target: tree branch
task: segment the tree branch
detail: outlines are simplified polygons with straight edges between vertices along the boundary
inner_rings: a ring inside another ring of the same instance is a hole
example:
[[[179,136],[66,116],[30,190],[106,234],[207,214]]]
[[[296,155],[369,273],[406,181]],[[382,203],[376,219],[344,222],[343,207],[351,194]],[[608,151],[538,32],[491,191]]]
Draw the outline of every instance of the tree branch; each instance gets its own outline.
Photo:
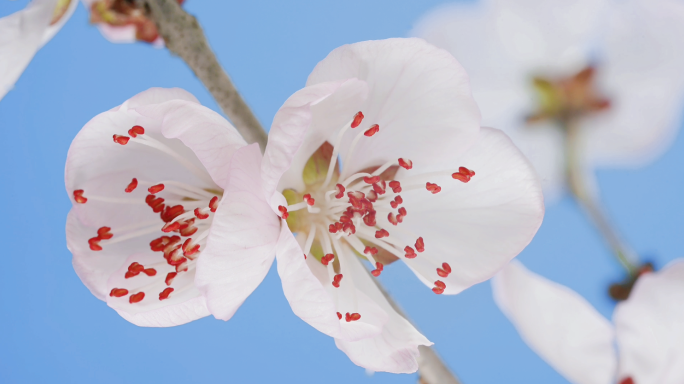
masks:
[[[249,107],[236,89],[230,78],[222,68],[207,41],[202,29],[194,16],[190,15],[180,6],[176,0],[137,0],[137,5],[142,5],[156,25],[169,50],[183,59],[209,91],[224,112],[236,128],[248,143],[258,143],[263,153],[267,140],[267,134]]]

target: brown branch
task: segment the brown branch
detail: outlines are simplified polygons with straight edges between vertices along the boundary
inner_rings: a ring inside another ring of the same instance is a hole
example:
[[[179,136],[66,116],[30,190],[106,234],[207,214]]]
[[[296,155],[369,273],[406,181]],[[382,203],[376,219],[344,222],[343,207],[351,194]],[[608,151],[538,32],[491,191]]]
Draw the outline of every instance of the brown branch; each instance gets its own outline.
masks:
[[[194,16],[189,14],[174,0],[137,0],[137,4],[142,6],[157,26],[159,32],[169,50],[183,59],[209,91],[224,112],[247,142],[259,144],[263,153],[267,140],[267,134],[249,107],[236,89],[230,78],[222,68],[210,47],[201,27]]]

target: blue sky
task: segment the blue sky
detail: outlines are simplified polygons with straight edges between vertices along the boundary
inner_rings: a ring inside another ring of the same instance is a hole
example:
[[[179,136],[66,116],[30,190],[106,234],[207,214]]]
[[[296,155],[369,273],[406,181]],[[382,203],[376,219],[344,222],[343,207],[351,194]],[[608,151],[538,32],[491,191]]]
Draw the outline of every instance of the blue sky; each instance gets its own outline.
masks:
[[[115,45],[108,42],[88,22],[82,4],[60,33],[39,52],[10,93],[0,103],[0,163],[0,199],[4,218],[0,222],[4,270],[0,283],[0,381],[9,383],[56,382],[85,383],[293,382],[304,383],[415,383],[416,375],[367,374],[335,347],[334,342],[293,315],[282,293],[275,268],[229,323],[207,318],[176,328],[152,329],[134,327],[89,293],[72,269],[64,233],[65,217],[71,206],[63,181],[64,163],[71,140],[89,119],[152,86],[184,88],[197,96],[202,103],[218,111],[214,101],[181,60],[145,44]],[[269,125],[276,111],[290,94],[302,87],[313,66],[338,45],[364,40],[406,36],[420,15],[443,1],[431,0],[265,1],[236,2],[187,0],[185,7],[199,18],[218,57],[265,127]],[[399,263],[395,263],[381,279],[465,384],[506,383],[567,383],[527,347],[494,304],[489,283],[480,284],[456,296],[436,296]],[[661,267],[683,253],[684,237],[680,233],[684,219],[684,139],[678,137],[669,151],[651,166],[637,170],[604,170],[597,174],[607,209],[634,249]],[[519,258],[530,268],[581,293],[606,316],[610,317],[614,306],[606,294],[608,283],[622,278],[622,271],[570,198],[549,207],[539,234]],[[0,17],[22,8],[28,1],[0,0]]]

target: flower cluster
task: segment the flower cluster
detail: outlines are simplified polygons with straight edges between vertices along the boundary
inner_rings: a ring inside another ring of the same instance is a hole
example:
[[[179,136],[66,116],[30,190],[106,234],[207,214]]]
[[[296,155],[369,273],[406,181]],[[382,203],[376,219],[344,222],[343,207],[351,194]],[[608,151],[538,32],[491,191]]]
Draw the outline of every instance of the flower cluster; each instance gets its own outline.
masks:
[[[228,122],[179,89],[151,89],[94,118],[81,130],[70,149],[66,167],[66,187],[75,204],[68,218],[67,237],[77,273],[94,294],[131,322],[145,326],[172,326],[210,314],[227,321],[265,276],[275,258],[287,301],[296,315],[329,337],[357,364],[376,371],[413,372],[417,369],[418,346],[432,344],[392,307],[373,280],[392,269],[388,265],[401,259],[435,294],[454,294],[490,278],[528,244],[540,226],[544,211],[541,187],[530,164],[501,131],[480,127],[480,116],[471,94],[466,73],[451,55],[418,39],[394,39],[354,44],[338,48],[316,66],[305,87],[290,97],[276,114],[263,157],[256,145],[247,145]]]

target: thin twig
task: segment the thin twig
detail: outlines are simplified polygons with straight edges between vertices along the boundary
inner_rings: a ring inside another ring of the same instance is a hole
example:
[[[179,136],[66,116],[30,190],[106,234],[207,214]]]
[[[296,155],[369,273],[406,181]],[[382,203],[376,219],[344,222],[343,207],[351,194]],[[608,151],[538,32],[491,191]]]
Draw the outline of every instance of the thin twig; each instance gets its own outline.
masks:
[[[420,355],[418,359],[419,367],[419,384],[462,384],[457,378],[449,369],[434,349],[429,346],[419,346]],[[378,279],[372,277],[372,280],[394,310],[417,328],[382,285]],[[371,273],[367,271],[369,275]]]
[[[137,4],[142,5],[156,25],[169,50],[183,59],[209,91],[224,112],[248,143],[259,143],[263,153],[267,140],[267,134],[252,111],[238,92],[230,78],[222,68],[210,47],[201,27],[194,16],[190,15],[178,4],[177,0],[137,0]]]
[[[626,244],[611,225],[595,196],[590,192],[585,184],[585,177],[582,166],[579,160],[580,155],[578,142],[579,128],[572,123],[566,123],[564,129],[567,135],[566,140],[567,174],[570,187],[572,194],[587,214],[611,249],[617,259],[630,275],[635,276],[638,272],[638,267],[636,264],[637,257],[635,252]]]

